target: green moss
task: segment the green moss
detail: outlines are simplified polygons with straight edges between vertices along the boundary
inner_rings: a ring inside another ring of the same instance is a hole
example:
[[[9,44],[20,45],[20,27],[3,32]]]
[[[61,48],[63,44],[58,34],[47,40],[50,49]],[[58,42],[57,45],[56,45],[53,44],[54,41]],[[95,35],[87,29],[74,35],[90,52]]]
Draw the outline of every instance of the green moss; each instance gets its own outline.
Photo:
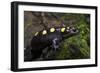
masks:
[[[70,38],[65,40],[65,41],[61,43],[61,52],[60,50],[59,54],[56,55],[56,58],[59,59],[80,59],[84,58],[82,59],[86,58],[90,58],[90,44],[89,46],[90,40],[90,24],[87,24],[86,20],[85,19],[85,15],[79,15],[80,20],[79,18],[79,20],[74,26],[78,28],[79,30],[79,34],[75,36],[71,37]],[[69,45],[74,45],[76,48],[77,46],[77,48],[79,51],[79,53],[73,54],[70,52],[71,47],[70,49]],[[68,15],[72,20],[73,16],[74,15],[70,16],[72,15]]]

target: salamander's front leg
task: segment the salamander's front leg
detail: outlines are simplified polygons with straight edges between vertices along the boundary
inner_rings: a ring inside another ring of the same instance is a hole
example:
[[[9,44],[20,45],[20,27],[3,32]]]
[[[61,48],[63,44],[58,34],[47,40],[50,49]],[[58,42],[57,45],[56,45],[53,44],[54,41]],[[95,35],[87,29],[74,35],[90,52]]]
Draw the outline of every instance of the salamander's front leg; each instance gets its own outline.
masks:
[[[58,38],[54,38],[52,41],[52,47],[55,51],[58,50],[59,50],[59,48],[60,40]]]

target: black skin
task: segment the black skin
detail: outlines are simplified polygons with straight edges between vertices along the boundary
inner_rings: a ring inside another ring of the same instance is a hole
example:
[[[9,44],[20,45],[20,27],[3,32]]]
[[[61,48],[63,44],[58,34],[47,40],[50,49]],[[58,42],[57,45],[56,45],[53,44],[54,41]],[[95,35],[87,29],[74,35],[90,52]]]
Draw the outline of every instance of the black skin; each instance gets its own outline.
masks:
[[[51,47],[51,49],[55,51],[59,49],[59,44],[65,39],[73,36],[77,34],[78,34],[78,30],[74,28],[73,30],[70,26],[70,28],[69,31],[67,31],[63,32],[63,33],[58,30],[54,32],[49,32],[48,33],[49,30],[46,31],[48,32],[46,35],[44,35],[40,34],[36,36],[33,37],[31,41],[31,48],[32,46],[31,52],[32,56],[32,60],[34,60],[40,57],[42,53],[43,49],[45,49],[47,47]],[[41,30],[40,33],[42,32]],[[56,29],[57,29],[57,28],[56,27]]]

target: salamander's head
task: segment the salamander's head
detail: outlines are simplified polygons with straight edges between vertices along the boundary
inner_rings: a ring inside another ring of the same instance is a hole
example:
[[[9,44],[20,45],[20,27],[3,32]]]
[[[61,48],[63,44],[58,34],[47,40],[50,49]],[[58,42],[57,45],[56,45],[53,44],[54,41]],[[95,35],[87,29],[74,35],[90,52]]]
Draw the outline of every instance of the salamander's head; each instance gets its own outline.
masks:
[[[62,37],[64,38],[68,38],[78,34],[79,32],[78,28],[72,27],[67,27],[65,28],[61,28]]]

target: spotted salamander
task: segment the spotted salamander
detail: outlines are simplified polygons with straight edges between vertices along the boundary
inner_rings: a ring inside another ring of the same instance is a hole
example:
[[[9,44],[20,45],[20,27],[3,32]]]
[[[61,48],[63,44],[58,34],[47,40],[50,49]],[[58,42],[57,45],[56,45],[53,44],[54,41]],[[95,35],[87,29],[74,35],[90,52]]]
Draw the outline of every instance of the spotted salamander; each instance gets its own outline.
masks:
[[[51,49],[55,51],[59,49],[59,44],[64,40],[77,34],[78,34],[79,30],[77,28],[73,27],[65,27],[57,28],[51,27],[53,28],[45,29],[44,29],[40,31],[35,33],[31,41],[31,45],[32,49],[31,50],[32,58],[33,60],[40,57],[42,53],[43,49],[45,49],[47,47],[51,47]]]

